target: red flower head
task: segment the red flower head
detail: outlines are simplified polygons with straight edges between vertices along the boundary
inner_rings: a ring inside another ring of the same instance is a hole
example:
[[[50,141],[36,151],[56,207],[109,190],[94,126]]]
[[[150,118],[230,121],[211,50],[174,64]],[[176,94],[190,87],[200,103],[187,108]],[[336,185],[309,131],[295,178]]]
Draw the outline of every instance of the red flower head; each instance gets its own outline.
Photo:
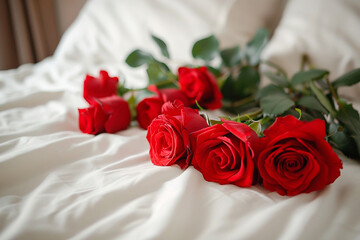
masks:
[[[101,70],[99,73],[99,77],[98,78],[88,75],[86,75],[84,82],[83,96],[86,101],[90,104],[94,103],[94,98],[101,98],[116,95],[117,93],[118,78],[116,77],[110,77],[106,71]]]
[[[329,144],[325,140],[325,125],[324,121],[317,119],[310,122],[303,122],[290,115],[285,117],[278,117],[272,126],[263,131],[265,137],[259,139],[257,145],[257,150],[258,154],[256,162],[265,188],[271,191],[277,191],[279,194],[292,196],[302,193],[307,193],[319,190],[335,181],[340,175],[340,170],[342,167],[342,162],[334,152]]]
[[[207,181],[217,182],[221,184],[234,184],[241,187],[248,187],[252,185],[254,176],[254,152],[252,148],[252,145],[258,138],[257,134],[248,126],[244,124],[231,121],[226,121],[222,124],[217,124],[200,130],[193,133],[191,137],[193,156],[192,163],[197,170],[199,170]]]
[[[191,154],[190,153],[190,144],[189,135],[193,132],[208,126],[205,120],[199,114],[197,110],[185,107],[180,101],[176,100],[173,102],[168,102],[163,105],[161,115],[154,119],[148,128],[147,136],[146,137],[150,145],[150,157],[153,164],[160,166],[168,166],[176,163],[180,165],[180,167],[185,168],[189,166]]]
[[[161,110],[163,103],[164,103],[162,99],[157,96],[155,97],[145,98],[141,101],[138,104],[136,108],[137,114],[136,119],[138,123],[139,126],[144,129],[147,129],[149,125],[150,125],[154,118],[161,114]]]
[[[83,109],[78,109],[79,113],[79,127],[82,132],[92,134],[96,134],[104,132],[110,133],[114,133],[118,131],[126,129],[129,126],[131,118],[128,103],[119,96],[111,96],[107,97],[98,99],[94,98],[93,103],[89,108]]]
[[[194,104],[196,99],[199,105],[209,109],[217,109],[222,106],[221,99],[222,99],[222,95],[216,81],[215,77],[208,71],[206,67],[194,68],[180,67],[178,70],[178,75],[179,79],[180,89],[182,91],[193,101],[192,104]]]

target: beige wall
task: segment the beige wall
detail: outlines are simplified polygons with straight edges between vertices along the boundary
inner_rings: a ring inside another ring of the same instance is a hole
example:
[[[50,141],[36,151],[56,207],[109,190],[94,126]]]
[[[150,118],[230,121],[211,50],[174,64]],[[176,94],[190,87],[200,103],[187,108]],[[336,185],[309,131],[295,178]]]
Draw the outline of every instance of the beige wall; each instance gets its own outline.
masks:
[[[52,55],[62,35],[76,17],[86,0],[0,0],[0,70],[15,68],[20,65],[26,63],[34,63],[39,61],[50,55]]]
[[[57,21],[58,32],[59,32],[61,36],[65,31],[71,24],[78,14],[78,13],[83,6],[85,4],[86,0],[53,0],[55,1],[55,5]]]

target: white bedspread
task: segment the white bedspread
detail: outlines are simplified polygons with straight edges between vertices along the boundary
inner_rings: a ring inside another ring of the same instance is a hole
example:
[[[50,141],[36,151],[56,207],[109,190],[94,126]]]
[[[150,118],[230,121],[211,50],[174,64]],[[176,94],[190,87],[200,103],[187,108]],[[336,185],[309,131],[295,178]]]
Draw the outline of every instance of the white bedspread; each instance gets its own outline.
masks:
[[[199,16],[195,10],[200,9],[204,1],[198,1],[198,8],[190,6],[190,0],[181,5],[177,0],[171,7],[162,1],[118,1],[95,1],[88,3],[73,26],[65,35],[55,56],[34,65],[25,65],[15,70],[0,72],[0,239],[207,239],[360,239],[360,164],[343,156],[344,168],[335,183],[318,192],[290,197],[285,197],[266,191],[261,187],[241,188],[231,185],[221,185],[205,181],[200,173],[192,167],[182,171],[178,166],[160,167],[152,165],[148,153],[149,147],[145,138],[146,132],[135,125],[117,134],[86,135],[80,132],[77,125],[78,117],[77,108],[87,106],[82,97],[82,82],[86,73],[97,75],[99,69],[106,69],[113,75],[125,74],[128,86],[142,86],[146,84],[144,69],[136,71],[125,66],[124,57],[136,46],[155,51],[157,47],[152,45],[148,36],[150,30],[168,40],[168,45],[175,44],[171,49],[176,59],[183,61],[190,59],[189,48],[194,40],[216,30],[212,21],[217,22],[223,17],[222,11],[228,11],[233,1],[215,2]],[[131,26],[141,26],[140,13],[132,15],[130,10],[134,11],[138,6],[144,15],[149,8],[154,10],[149,17],[154,22],[161,20],[157,13],[164,11],[173,19],[163,23],[170,27],[175,26],[183,16],[177,16],[174,9],[183,8],[186,18],[180,32],[170,28],[163,32],[159,32],[164,26],[151,25],[147,33]],[[111,31],[116,27],[122,30]],[[189,36],[183,36],[184,30]]]

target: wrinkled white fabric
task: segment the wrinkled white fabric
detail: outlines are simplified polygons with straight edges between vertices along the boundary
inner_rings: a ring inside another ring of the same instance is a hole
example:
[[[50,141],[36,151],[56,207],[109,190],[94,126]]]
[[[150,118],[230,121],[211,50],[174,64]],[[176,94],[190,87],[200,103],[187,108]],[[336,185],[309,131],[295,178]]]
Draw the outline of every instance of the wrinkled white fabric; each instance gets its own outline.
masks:
[[[358,163],[343,156],[344,168],[339,179],[335,183],[321,191],[292,197],[285,197],[267,191],[257,185],[250,188],[241,188],[231,185],[221,185],[205,181],[200,173],[192,167],[182,171],[178,166],[160,167],[152,165],[148,154],[149,148],[145,137],[147,133],[135,125],[116,134],[102,134],[95,136],[83,134],[79,131],[77,109],[88,106],[82,98],[82,85],[86,72],[96,76],[100,69],[108,70],[111,75],[125,75],[129,86],[143,86],[147,83],[142,70],[135,71],[126,67],[122,61],[133,46],[144,47],[150,46],[147,32],[140,31],[124,22],[132,16],[134,1],[90,1],[76,22],[65,36],[55,56],[35,65],[24,65],[18,69],[0,72],[0,239],[207,239],[357,239],[360,235],[359,209],[360,191],[360,167]],[[176,18],[178,8],[196,9],[187,12],[185,21],[189,24],[182,30],[192,34],[185,36],[171,29],[166,29],[161,33],[168,38],[168,45],[175,43],[173,47],[175,59],[190,59],[183,49],[201,35],[215,31],[216,20],[206,17],[210,10],[213,18],[220,12],[220,1],[201,12],[201,4],[196,1],[199,7],[195,8],[187,0],[185,4],[175,1],[174,11],[165,16]],[[149,8],[159,14],[171,6],[153,0],[159,5],[144,5],[143,14]],[[133,37],[122,43],[120,33]],[[115,23],[111,19],[123,16],[124,20]],[[129,9],[121,10],[122,4],[129,4]],[[142,22],[135,22],[134,27]]]
[[[360,1],[356,0],[289,0],[280,23],[275,32],[272,40],[264,51],[263,58],[268,59],[282,66],[288,73],[290,77],[300,69],[302,55],[306,54],[315,68],[326,69],[330,71],[330,80],[334,80],[345,73],[355,68],[360,68]],[[349,87],[344,87],[340,89],[340,94],[345,97],[360,101],[360,83]]]

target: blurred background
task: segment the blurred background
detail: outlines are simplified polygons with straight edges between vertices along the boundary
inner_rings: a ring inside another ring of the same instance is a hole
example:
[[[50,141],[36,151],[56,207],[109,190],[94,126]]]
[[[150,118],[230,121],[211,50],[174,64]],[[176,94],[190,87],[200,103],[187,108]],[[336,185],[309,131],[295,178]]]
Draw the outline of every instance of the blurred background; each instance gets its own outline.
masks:
[[[48,56],[52,55],[56,48],[62,35],[78,14],[86,0],[0,0],[0,70],[15,68],[24,63],[34,63],[39,61]]]

